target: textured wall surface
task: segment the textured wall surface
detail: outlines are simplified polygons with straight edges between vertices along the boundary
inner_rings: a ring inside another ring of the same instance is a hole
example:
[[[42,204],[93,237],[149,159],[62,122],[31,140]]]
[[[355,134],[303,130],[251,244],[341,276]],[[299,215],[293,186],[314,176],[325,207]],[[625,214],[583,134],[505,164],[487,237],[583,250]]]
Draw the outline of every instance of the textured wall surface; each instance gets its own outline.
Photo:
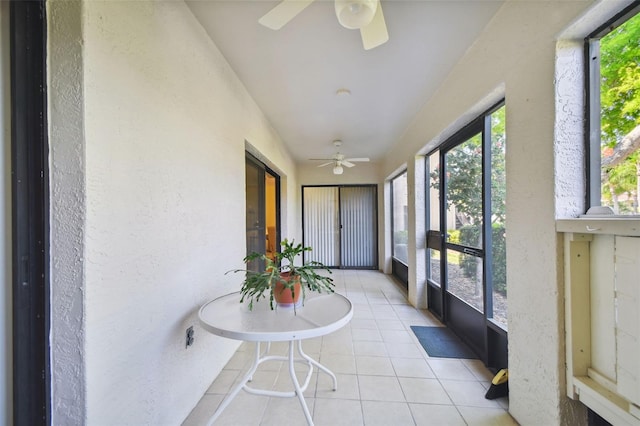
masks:
[[[556,122],[555,126],[556,198],[556,218],[568,218],[575,217],[585,211],[585,203],[586,185],[584,165],[586,160],[586,155],[584,149],[584,77],[583,73],[584,61],[584,44],[582,39],[576,40],[560,40],[557,47],[556,68]]]
[[[237,342],[207,334],[197,323],[197,309],[208,299],[240,289],[237,277],[223,275],[227,270],[240,265],[245,253],[244,142],[248,141],[271,161],[283,176],[283,227],[296,228],[293,215],[298,198],[294,165],[273,129],[184,3],[170,2],[53,1],[49,7],[52,194],[52,296],[54,424],[129,425],[174,425],[182,422],[235,350]],[[185,329],[195,326],[195,345],[185,348]]]
[[[417,308],[427,309],[427,257],[426,236],[429,229],[426,223],[426,197],[428,186],[424,178],[426,174],[426,166],[424,158],[418,157],[408,164],[408,204],[409,238],[408,245],[416,248],[409,251],[409,264],[416,266],[409,269],[408,284],[408,301]]]
[[[344,167],[343,175],[334,175],[332,172],[332,166],[330,165],[323,167],[310,167],[306,164],[298,168],[298,172],[299,180],[301,185],[334,185],[367,184],[375,184],[380,181],[379,170],[379,163],[356,163],[356,166],[351,168]],[[322,162],[317,163],[322,165]]]
[[[509,292],[509,326],[510,412],[522,424],[549,425],[574,423],[580,414],[564,395],[564,352],[561,265],[555,228],[555,160],[554,156],[555,114],[555,91],[554,87],[557,35],[591,5],[591,1],[546,1],[542,2],[506,2],[473,45],[450,73],[447,79],[416,117],[404,136],[388,154],[382,173],[386,176],[400,164],[410,161],[416,153],[423,152],[462,126],[502,97],[506,98],[507,168],[507,268]],[[570,127],[560,127],[562,131],[570,131]],[[567,198],[566,205],[576,204]],[[582,141],[574,141],[579,148]]]
[[[82,73],[83,69],[81,27],[81,3],[77,1],[56,1],[48,4],[48,49],[49,59],[58,57],[57,61],[50,60],[48,64],[49,94],[50,192],[51,274],[51,338],[52,410],[52,424],[86,424],[86,373],[84,340],[85,336],[84,281],[85,251],[85,163]]]

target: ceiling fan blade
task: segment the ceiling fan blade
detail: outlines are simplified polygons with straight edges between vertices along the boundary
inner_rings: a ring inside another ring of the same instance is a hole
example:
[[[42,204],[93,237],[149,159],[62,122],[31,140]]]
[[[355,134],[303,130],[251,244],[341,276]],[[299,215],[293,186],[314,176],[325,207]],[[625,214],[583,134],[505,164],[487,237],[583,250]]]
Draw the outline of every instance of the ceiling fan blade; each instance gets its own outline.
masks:
[[[355,162],[369,162],[370,160],[371,159],[364,157],[360,157],[362,158],[349,158],[345,159],[346,161]]]
[[[364,49],[369,50],[379,46],[387,42],[389,39],[388,33],[382,10],[382,6],[378,0],[378,7],[372,21],[366,26],[360,29],[360,31]]]
[[[316,167],[323,167],[328,165],[333,164],[333,161],[329,161],[331,162],[327,162],[319,165]]]
[[[347,160],[342,160],[340,164],[342,165],[351,168],[349,167],[353,167],[356,165],[352,163]]]
[[[298,14],[313,2],[315,0],[284,0],[259,19],[258,22],[262,25],[273,30],[278,30],[284,26]]]

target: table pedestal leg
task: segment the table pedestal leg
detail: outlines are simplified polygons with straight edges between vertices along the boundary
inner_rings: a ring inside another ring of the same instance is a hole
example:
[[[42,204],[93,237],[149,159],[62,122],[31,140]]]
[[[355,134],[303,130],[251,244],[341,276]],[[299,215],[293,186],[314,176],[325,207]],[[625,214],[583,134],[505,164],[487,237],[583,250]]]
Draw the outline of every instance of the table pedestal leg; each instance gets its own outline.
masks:
[[[309,426],[313,426],[313,421],[307,405],[303,395],[304,389],[300,385],[298,381],[297,377],[295,373],[294,362],[295,362],[294,355],[294,341],[289,341],[289,371],[295,390],[297,396],[301,405],[306,419]],[[309,370],[305,384],[304,388],[306,388],[308,384],[309,378],[313,370],[312,364],[308,362]],[[298,339],[298,352],[302,355],[300,342]],[[308,361],[310,358],[305,355],[305,359]]]
[[[337,390],[337,379],[333,372],[318,362],[313,359],[303,351],[301,340],[291,340],[289,344],[288,356],[269,355],[270,343],[269,341],[267,348],[263,354],[260,353],[260,342],[256,342],[255,351],[255,357],[252,365],[240,381],[230,392],[217,409],[207,424],[209,426],[216,420],[242,389],[250,393],[259,395],[281,397],[297,397],[302,407],[308,425],[313,426],[313,422],[312,417],[305,400],[303,394],[309,385],[314,366],[330,376],[333,381],[333,391]],[[288,367],[290,376],[295,390],[287,392],[253,388],[247,385],[252,379],[259,365],[263,362],[273,360],[284,361],[288,361]],[[309,367],[303,385],[300,384],[295,373],[295,362],[303,362]],[[301,359],[297,359],[294,355],[294,348],[295,346]]]
[[[253,363],[251,367],[241,380],[232,390],[222,402],[208,422],[206,426],[211,426],[224,410],[232,401],[243,388],[247,382],[252,380],[253,375],[261,361],[260,350],[260,343],[256,341],[255,350],[255,358]]]
[[[302,358],[304,358],[309,363],[316,366],[320,370],[326,373],[332,378],[333,382],[333,390],[336,391],[337,389],[337,379],[333,372],[332,372],[327,368],[307,355],[307,354],[303,352],[302,347],[301,340],[298,340],[298,352]]]

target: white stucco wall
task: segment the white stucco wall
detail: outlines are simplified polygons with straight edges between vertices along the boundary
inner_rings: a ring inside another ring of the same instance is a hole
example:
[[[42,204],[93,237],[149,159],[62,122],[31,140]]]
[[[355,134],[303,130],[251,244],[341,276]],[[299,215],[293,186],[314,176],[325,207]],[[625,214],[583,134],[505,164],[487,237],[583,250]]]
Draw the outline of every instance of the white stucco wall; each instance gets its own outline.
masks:
[[[520,424],[543,425],[580,423],[583,413],[564,396],[564,341],[561,270],[561,259],[555,225],[554,170],[554,132],[555,128],[554,67],[557,35],[593,2],[587,1],[556,1],[528,2],[513,1],[505,3],[474,44],[452,70],[447,79],[416,117],[404,136],[388,154],[382,173],[389,173],[400,164],[409,161],[415,154],[433,147],[502,97],[506,98],[508,148],[507,153],[507,226],[509,233],[507,244],[507,268],[509,291],[509,358],[510,412]],[[575,139],[575,145],[581,145],[583,140]]]
[[[372,162],[364,163],[356,163],[356,166],[351,168],[344,167],[343,175],[334,175],[332,171],[332,166],[319,167],[315,164],[305,162],[298,166],[298,172],[299,180],[301,185],[343,185],[366,184],[377,184],[380,180],[380,164]]]
[[[185,418],[236,348],[235,342],[210,335],[197,325],[197,310],[206,300],[238,289],[237,277],[223,275],[225,271],[240,264],[245,252],[244,152],[246,140],[269,159],[285,177],[283,196],[283,227],[295,227],[296,183],[295,167],[278,137],[214,45],[183,2],[93,1],[59,1],[49,2],[50,59],[50,101],[52,204],[52,304],[53,424],[132,425],[175,425]],[[185,349],[185,329],[195,325],[195,345]],[[63,238],[64,229],[71,229],[70,242]],[[73,329],[75,338],[63,331]],[[67,281],[69,271],[77,272]]]
[[[0,282],[4,284],[0,286],[0,337],[0,424],[13,424],[12,415],[12,325],[11,258],[11,245],[12,239],[11,226],[11,144],[10,81],[9,36],[9,2],[0,2],[0,178],[0,228],[2,236],[0,248]]]
[[[85,177],[82,69],[81,4],[76,1],[61,1],[48,4],[48,105],[50,161],[50,224],[51,276],[50,280],[51,326],[51,360],[52,424],[86,424],[86,393],[84,280],[85,224]]]
[[[427,309],[427,284],[426,237],[428,230],[426,223],[426,197],[427,185],[425,181],[426,171],[425,160],[423,156],[418,156],[407,164],[408,220],[408,247],[414,248],[408,251],[408,258],[410,267],[408,273],[408,301],[417,308]]]

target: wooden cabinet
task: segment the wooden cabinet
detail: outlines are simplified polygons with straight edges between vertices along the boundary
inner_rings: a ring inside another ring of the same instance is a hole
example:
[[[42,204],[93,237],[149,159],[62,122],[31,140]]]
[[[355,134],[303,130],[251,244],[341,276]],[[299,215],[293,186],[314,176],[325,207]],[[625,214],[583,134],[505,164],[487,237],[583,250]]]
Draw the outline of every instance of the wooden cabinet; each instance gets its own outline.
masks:
[[[557,231],[564,233],[565,310],[567,373],[567,393],[570,398],[579,400],[609,422],[618,425],[640,425],[640,220],[623,218],[598,219],[557,220]]]

